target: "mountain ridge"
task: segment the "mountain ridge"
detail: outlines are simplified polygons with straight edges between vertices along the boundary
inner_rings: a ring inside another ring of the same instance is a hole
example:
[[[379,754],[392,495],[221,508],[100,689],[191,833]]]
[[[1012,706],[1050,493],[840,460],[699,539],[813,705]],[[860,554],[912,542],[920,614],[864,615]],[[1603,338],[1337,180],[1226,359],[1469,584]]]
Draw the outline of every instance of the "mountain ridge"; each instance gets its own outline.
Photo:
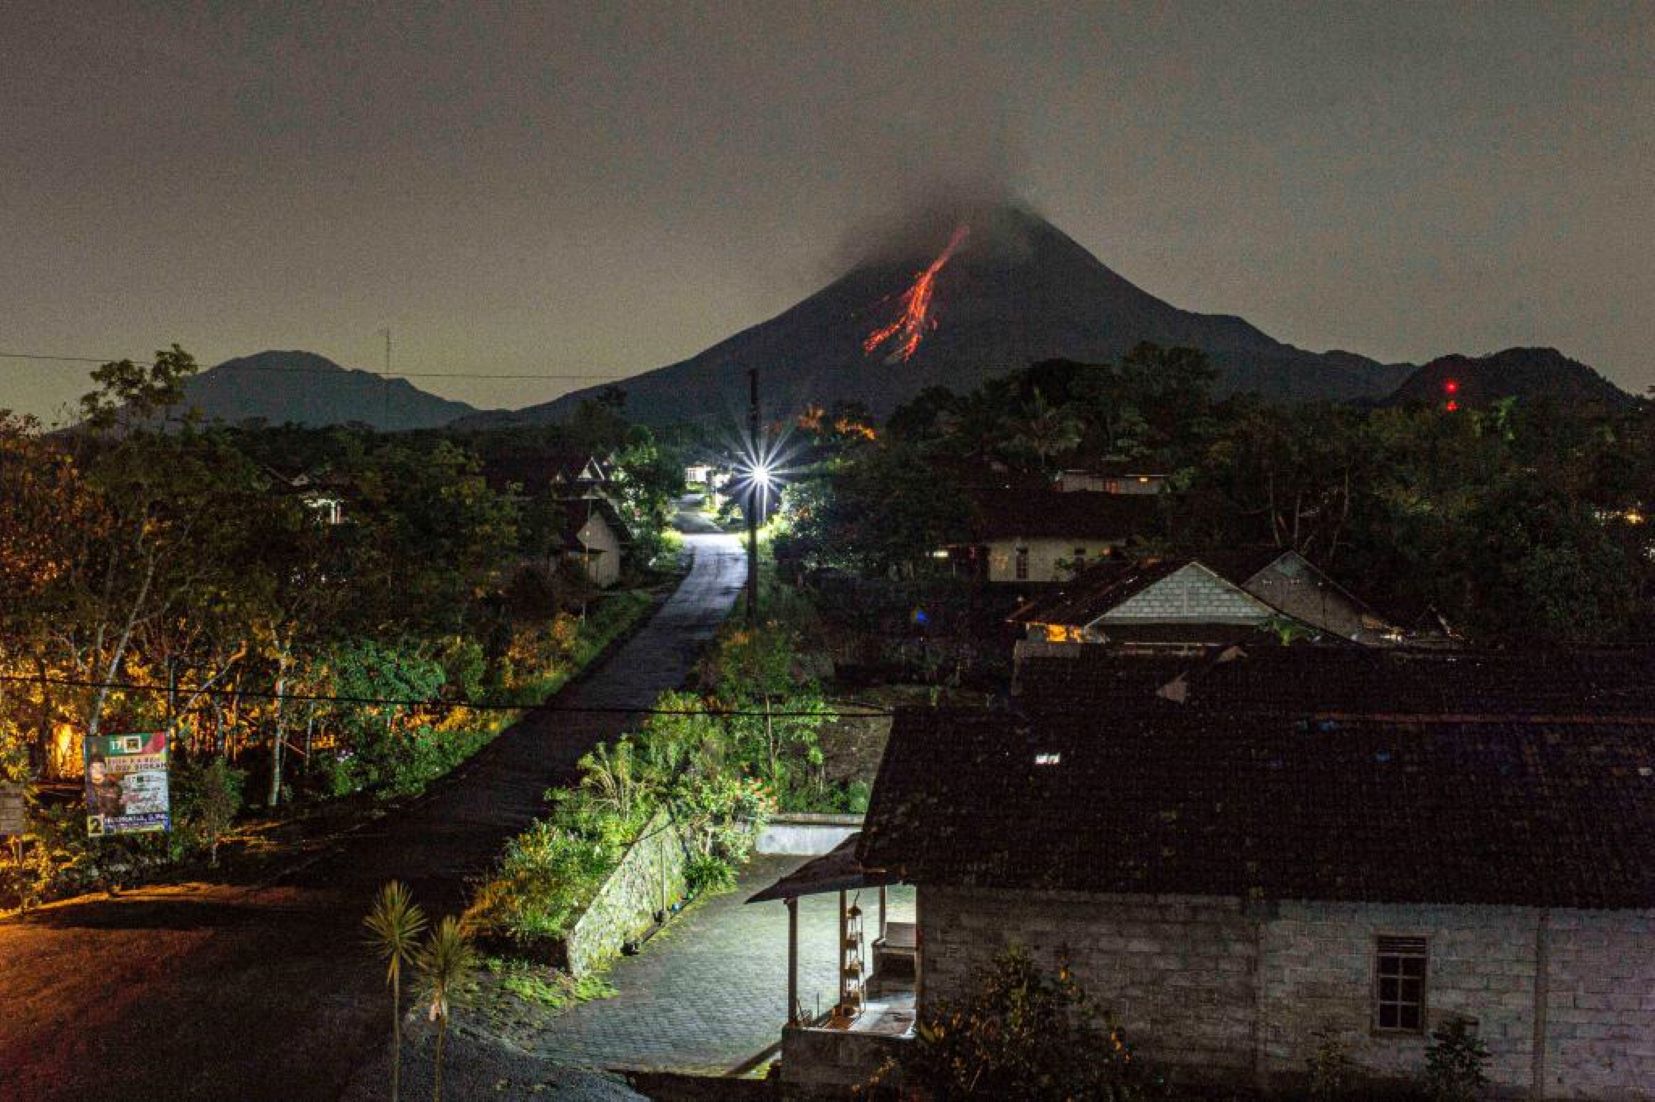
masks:
[[[275,425],[291,423],[315,427],[360,421],[382,431],[436,428],[482,412],[469,404],[432,395],[401,379],[344,367],[319,354],[300,350],[270,350],[229,359],[185,380],[185,405],[198,411],[205,420],[233,423],[257,419]]]
[[[1387,365],[1350,352],[1315,353],[1278,341],[1239,316],[1186,311],[1157,299],[1108,267],[1057,227],[1022,207],[1002,206],[971,214],[971,233],[959,252],[936,272],[934,311],[911,359],[898,363],[865,353],[862,341],[885,321],[915,278],[943,250],[860,264],[787,309],[690,357],[616,382],[628,394],[627,415],[646,422],[741,416],[749,368],[762,369],[767,413],[774,415],[841,399],[861,400],[880,416],[927,386],[943,385],[962,392],[993,376],[1051,357],[1094,362],[1116,359],[1142,340],[1202,348],[1218,368],[1220,393],[1248,390],[1285,400],[1382,398],[1415,369],[1413,365]],[[481,423],[556,421],[601,389],[594,386],[504,416],[484,415]]]

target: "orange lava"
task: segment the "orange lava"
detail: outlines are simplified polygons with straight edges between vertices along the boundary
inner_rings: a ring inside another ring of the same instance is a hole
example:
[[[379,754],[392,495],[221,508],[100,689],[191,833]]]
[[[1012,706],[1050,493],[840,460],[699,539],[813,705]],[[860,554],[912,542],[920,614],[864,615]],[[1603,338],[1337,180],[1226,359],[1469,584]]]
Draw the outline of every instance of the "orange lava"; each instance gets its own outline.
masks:
[[[936,320],[931,311],[936,276],[966,239],[969,227],[963,223],[954,232],[942,253],[924,270],[916,274],[915,281],[899,299],[903,311],[889,325],[874,329],[863,342],[864,353],[871,355],[882,346],[889,344],[886,363],[905,362],[911,358],[926,333],[936,327]]]

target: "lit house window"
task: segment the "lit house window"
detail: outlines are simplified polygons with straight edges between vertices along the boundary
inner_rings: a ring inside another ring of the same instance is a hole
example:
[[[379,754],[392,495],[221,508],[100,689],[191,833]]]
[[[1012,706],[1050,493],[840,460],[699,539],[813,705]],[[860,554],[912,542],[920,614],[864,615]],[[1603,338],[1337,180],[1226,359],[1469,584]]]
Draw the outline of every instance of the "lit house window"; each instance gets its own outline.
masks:
[[[1015,553],[1015,580],[1027,580],[1029,576],[1029,549],[1025,547],[1018,547]]]
[[[1427,946],[1424,938],[1381,936],[1376,939],[1375,972],[1375,1027],[1383,1031],[1423,1033],[1426,1016],[1425,986],[1427,975]]]

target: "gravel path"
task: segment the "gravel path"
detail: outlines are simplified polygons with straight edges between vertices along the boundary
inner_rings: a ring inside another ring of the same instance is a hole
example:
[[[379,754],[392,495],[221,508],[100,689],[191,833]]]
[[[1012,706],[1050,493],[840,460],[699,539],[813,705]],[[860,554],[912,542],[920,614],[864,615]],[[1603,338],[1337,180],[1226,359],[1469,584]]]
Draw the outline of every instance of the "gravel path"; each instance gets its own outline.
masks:
[[[598,740],[618,734],[631,723],[626,714],[534,711],[417,803],[344,841],[338,850],[263,886],[181,885],[57,904],[0,925],[0,1099],[337,1099],[355,1068],[370,1060],[387,1029],[382,974],[361,943],[360,918],[377,886],[393,876],[408,881],[428,911],[454,911],[464,901],[468,879],[484,872],[502,844],[540,810],[544,789],[567,780],[577,759]],[[596,669],[555,698],[561,708],[647,708],[662,690],[682,684],[698,654],[739,595],[745,571],[742,547],[731,535],[698,534],[685,537],[695,557],[690,575],[656,616]]]

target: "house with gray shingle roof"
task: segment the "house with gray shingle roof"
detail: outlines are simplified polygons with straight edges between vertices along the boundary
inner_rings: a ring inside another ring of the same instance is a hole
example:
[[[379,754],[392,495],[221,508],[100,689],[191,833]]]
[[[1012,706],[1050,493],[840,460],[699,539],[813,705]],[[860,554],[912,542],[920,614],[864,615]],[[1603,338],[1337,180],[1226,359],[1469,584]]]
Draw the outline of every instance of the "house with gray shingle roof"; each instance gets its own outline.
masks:
[[[1180,556],[1109,560],[1097,563],[1015,611],[1009,621],[1023,628],[1027,639],[1040,643],[1107,643],[1144,648],[1238,642],[1284,635],[1374,645],[1400,643],[1403,633],[1294,550],[1265,548]]]

